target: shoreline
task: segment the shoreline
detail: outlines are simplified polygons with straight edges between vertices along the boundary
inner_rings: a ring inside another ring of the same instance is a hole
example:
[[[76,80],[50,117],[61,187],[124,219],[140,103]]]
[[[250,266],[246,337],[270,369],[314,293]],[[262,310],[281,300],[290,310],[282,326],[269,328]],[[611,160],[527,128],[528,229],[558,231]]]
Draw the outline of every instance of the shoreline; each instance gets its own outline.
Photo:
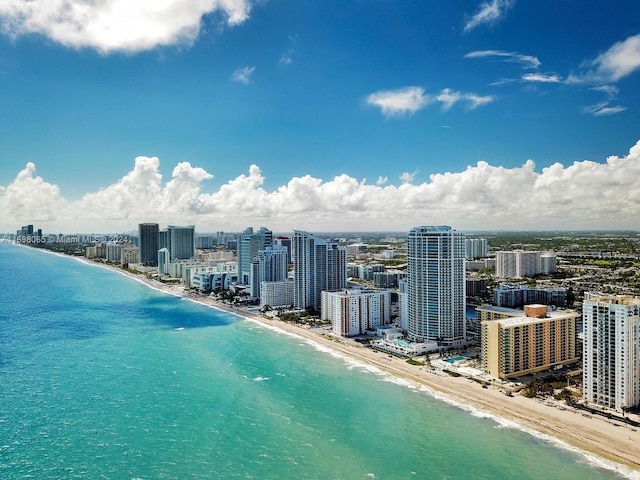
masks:
[[[617,423],[598,416],[586,418],[586,414],[554,400],[544,403],[518,395],[509,398],[494,387],[483,389],[481,385],[464,377],[440,376],[405,361],[357,344],[321,334],[310,329],[265,317],[258,313],[234,308],[211,298],[185,292],[183,287],[174,287],[148,278],[143,274],[134,274],[116,266],[95,262],[82,257],[73,257],[82,263],[112,270],[157,291],[184,298],[262,325],[268,328],[303,339],[315,346],[325,348],[339,356],[372,366],[387,374],[411,382],[411,387],[426,391],[433,397],[462,409],[472,414],[487,417],[506,427],[515,422],[519,429],[550,444],[580,456],[593,466],[616,472],[627,478],[640,479],[640,458],[637,453],[640,442],[640,430],[630,426]]]

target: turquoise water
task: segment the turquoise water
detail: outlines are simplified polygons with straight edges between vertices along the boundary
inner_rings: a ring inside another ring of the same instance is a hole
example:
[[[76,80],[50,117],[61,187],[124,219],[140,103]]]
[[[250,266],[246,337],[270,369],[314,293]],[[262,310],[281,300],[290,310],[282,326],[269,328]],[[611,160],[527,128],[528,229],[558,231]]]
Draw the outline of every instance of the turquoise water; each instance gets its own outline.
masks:
[[[459,357],[455,357],[447,359],[445,361],[452,364],[458,361],[464,360],[467,358],[465,357],[457,356]]]
[[[586,456],[556,447],[548,441],[436,399],[378,371],[328,354],[303,341],[261,327],[255,323],[153,290],[117,273],[32,249],[0,243],[0,479],[368,479],[505,479],[516,478],[596,479],[621,478],[614,471],[598,468]]]

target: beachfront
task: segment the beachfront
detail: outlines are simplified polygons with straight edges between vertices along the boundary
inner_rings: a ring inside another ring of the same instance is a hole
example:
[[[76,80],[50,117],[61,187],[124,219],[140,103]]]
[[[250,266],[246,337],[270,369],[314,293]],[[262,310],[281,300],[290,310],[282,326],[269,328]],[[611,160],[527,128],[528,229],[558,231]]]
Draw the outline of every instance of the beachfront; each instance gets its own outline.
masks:
[[[409,364],[403,359],[387,355],[351,342],[319,334],[307,328],[267,318],[258,313],[233,308],[210,297],[186,293],[181,287],[171,286],[147,279],[144,275],[134,275],[118,268],[79,259],[88,264],[106,267],[139,281],[150,287],[170,294],[182,296],[205,305],[232,313],[286,333],[296,336],[350,358],[376,367],[383,371],[410,381],[418,388],[424,387],[436,397],[460,405],[467,410],[486,412],[486,415],[516,422],[535,436],[539,433],[549,435],[547,441],[554,442],[558,439],[564,442],[566,447],[593,453],[602,458],[626,465],[638,470],[640,466],[638,447],[640,443],[640,432],[635,428],[601,417],[593,417],[577,410],[565,407],[563,402],[542,402],[516,395],[510,398],[495,388],[484,388],[478,383],[462,377],[451,377],[447,375],[438,375],[424,368]]]

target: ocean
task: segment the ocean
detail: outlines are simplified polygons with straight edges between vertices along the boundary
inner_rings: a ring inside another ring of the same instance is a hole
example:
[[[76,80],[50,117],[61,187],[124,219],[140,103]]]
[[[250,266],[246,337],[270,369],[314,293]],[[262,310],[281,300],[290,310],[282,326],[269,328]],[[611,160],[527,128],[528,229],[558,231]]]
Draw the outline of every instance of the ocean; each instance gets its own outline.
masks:
[[[158,291],[119,273],[34,249],[0,243],[0,479],[334,479],[581,479],[639,478],[637,473],[572,449],[548,437],[527,432],[515,424],[472,409],[373,368],[323,350],[319,345],[266,328],[249,320]]]

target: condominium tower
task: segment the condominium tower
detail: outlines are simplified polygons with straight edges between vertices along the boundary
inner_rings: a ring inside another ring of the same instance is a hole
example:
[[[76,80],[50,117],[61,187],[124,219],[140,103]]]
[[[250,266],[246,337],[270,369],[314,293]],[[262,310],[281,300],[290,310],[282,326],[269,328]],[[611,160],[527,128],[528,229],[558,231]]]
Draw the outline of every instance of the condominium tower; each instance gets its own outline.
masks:
[[[249,285],[251,274],[251,265],[258,252],[272,245],[272,240],[273,236],[272,231],[263,226],[255,233],[252,227],[248,227],[239,236],[237,248],[238,272],[238,280],[240,284]]]
[[[141,223],[139,226],[139,262],[143,265],[153,267],[157,266],[158,254],[159,247],[158,246],[158,239],[159,225],[156,223]]]
[[[583,357],[583,395],[585,400],[591,403],[615,409],[619,411],[631,407],[640,405],[640,298],[631,296],[593,295],[587,294],[583,303],[583,332],[584,336]]]
[[[435,341],[444,346],[462,345],[466,336],[465,317],[466,309],[465,286],[465,235],[447,226],[420,226],[412,228],[407,237],[407,307],[408,336],[415,341]]]
[[[347,270],[346,263],[346,248],[331,244],[322,239],[303,231],[294,231],[292,242],[294,273],[294,307],[301,309],[321,310],[321,292],[339,290],[346,287]]]

